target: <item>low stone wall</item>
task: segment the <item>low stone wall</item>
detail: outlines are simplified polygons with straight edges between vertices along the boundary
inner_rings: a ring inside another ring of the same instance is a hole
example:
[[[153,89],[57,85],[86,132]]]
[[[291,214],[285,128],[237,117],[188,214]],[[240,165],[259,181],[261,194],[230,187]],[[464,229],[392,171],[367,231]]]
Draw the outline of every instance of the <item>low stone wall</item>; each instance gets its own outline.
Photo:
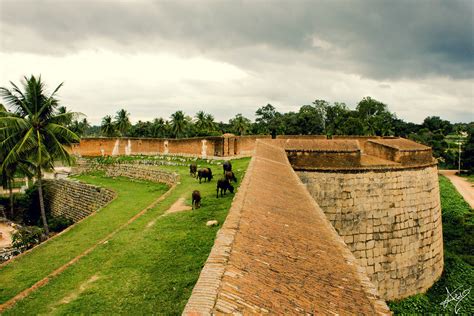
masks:
[[[377,287],[380,294],[387,300],[398,299],[426,291],[440,276],[443,270],[443,248],[441,215],[437,167],[433,166],[398,170],[385,169],[376,171],[330,172],[297,172],[308,190],[360,263],[366,270],[371,280]]]
[[[143,180],[148,181],[165,183],[171,186],[172,185],[178,182],[179,178],[178,174],[134,164],[108,164],[88,163],[86,160],[77,166],[73,168],[72,173],[77,174],[86,172],[105,171],[107,177],[119,177],[119,176]]]
[[[327,152],[304,150],[286,150],[289,160],[292,166],[296,169],[303,167],[311,166],[312,168],[325,167],[332,167],[336,166],[341,167],[349,167],[360,166],[361,162],[361,157],[360,150],[349,152],[350,151],[339,152],[335,151],[331,152]]]
[[[115,192],[110,190],[92,185],[70,180],[43,180],[44,186],[45,207],[50,210],[54,216],[63,216],[72,220],[75,222],[79,221],[106,205],[115,197]]]

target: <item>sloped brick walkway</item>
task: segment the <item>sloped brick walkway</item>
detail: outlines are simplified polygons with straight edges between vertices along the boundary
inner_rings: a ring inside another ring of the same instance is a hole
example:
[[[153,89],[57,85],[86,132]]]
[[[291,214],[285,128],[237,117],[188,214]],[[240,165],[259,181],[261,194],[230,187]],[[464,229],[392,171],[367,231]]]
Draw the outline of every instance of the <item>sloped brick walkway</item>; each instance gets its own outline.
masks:
[[[189,315],[205,315],[213,313],[236,313],[313,314],[370,315],[391,313],[384,301],[380,300],[375,288],[369,281],[364,271],[326,218],[323,212],[305,189],[290,165],[283,149],[261,141],[257,141],[256,151],[239,191],[235,198],[226,221],[219,232],[210,255],[183,313]]]

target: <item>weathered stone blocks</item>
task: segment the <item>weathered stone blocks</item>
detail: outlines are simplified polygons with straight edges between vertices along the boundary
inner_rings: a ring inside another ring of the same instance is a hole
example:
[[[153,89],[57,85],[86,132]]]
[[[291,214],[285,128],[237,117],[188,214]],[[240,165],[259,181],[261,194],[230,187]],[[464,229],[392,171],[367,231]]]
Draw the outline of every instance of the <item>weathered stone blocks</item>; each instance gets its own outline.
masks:
[[[441,275],[443,267],[443,253],[441,215],[437,169],[436,165],[402,170],[366,170],[352,173],[323,171],[297,172],[310,193],[323,210],[329,220],[362,266],[364,266],[372,282],[376,285],[381,296],[388,300],[401,298],[426,291]]]
[[[44,180],[45,203],[45,207],[51,211],[52,215],[57,216],[63,216],[72,220],[75,222],[81,220],[107,204],[115,197],[115,192],[107,189],[75,181],[60,179],[62,180]]]

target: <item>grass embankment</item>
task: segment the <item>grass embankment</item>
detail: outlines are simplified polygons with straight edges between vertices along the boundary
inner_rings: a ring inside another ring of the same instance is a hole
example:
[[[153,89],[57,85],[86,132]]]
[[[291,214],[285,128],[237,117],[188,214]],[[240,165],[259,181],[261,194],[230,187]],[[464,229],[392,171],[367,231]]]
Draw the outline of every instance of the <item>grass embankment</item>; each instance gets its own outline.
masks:
[[[216,178],[222,174],[221,166],[213,166],[216,177],[212,182],[199,184],[196,179],[189,176],[188,168],[177,166],[162,166],[159,168],[180,173],[181,177],[180,183],[168,197],[135,221],[115,235],[110,241],[98,247],[91,253],[69,268],[45,286],[21,301],[5,314],[36,313],[59,314],[177,314],[181,313],[213,244],[218,227],[209,228],[205,224],[208,220],[217,219],[222,225],[234,196],[229,194],[224,198],[216,199]],[[190,206],[191,191],[199,189],[203,198],[200,210],[173,213],[162,216],[177,199],[184,197]],[[80,180],[105,187],[110,187],[114,180],[95,175],[79,176]],[[233,160],[233,167],[240,181],[250,159]],[[136,197],[128,195],[123,209],[134,206],[139,202]]]
[[[416,295],[400,301],[389,302],[390,309],[397,314],[454,314],[457,301],[450,302],[446,307],[440,304],[447,299],[447,289],[453,294],[457,288],[456,294],[459,294],[466,290],[471,292],[457,304],[458,313],[474,315],[474,215],[473,211],[446,177],[440,176],[440,187],[443,223],[444,257],[445,264],[443,273],[440,279],[424,294]]]

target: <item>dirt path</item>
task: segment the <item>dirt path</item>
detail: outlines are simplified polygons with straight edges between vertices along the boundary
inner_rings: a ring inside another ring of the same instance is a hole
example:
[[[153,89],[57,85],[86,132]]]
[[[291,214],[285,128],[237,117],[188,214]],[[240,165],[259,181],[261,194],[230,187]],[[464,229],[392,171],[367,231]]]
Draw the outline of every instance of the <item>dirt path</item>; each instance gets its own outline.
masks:
[[[470,206],[472,208],[474,208],[474,189],[473,184],[468,181],[464,178],[463,178],[456,175],[455,176],[456,170],[439,170],[439,173],[447,177],[453,184],[456,188],[458,192],[462,195],[465,200]]]
[[[12,227],[4,223],[0,223],[0,248],[7,247],[11,246],[12,241],[11,237],[11,233],[12,233],[16,230]]]

